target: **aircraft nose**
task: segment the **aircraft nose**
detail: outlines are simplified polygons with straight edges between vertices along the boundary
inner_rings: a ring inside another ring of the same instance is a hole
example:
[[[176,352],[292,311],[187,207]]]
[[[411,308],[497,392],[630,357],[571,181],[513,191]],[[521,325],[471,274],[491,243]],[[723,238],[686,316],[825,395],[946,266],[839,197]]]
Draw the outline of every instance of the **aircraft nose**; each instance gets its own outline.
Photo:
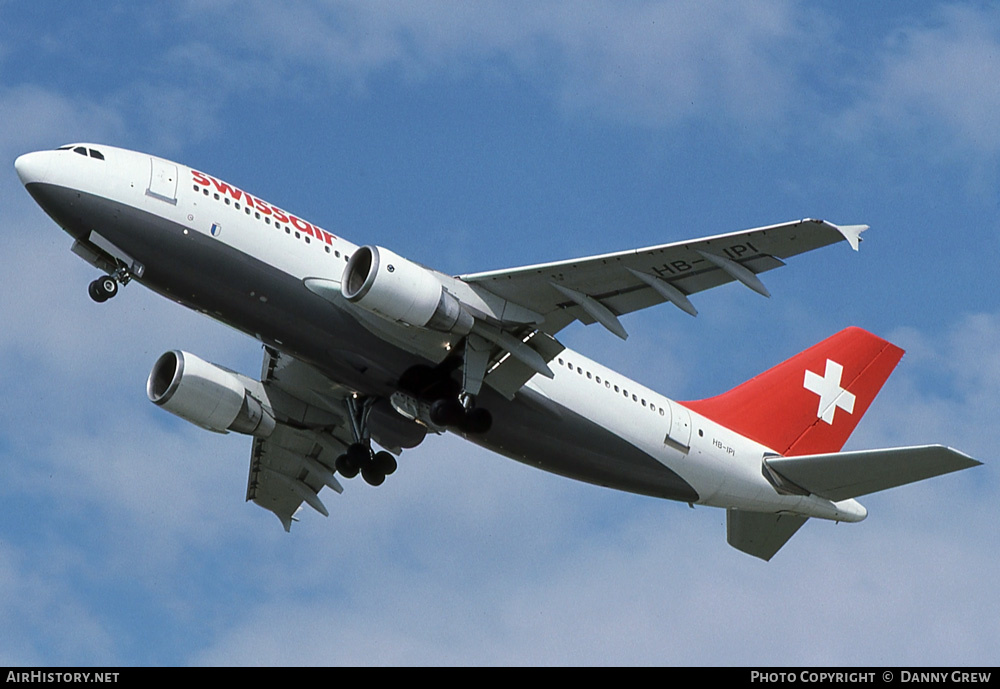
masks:
[[[45,152],[40,151],[25,154],[20,156],[15,160],[14,165],[17,173],[23,185],[44,181],[45,177],[47,173],[50,159]]]

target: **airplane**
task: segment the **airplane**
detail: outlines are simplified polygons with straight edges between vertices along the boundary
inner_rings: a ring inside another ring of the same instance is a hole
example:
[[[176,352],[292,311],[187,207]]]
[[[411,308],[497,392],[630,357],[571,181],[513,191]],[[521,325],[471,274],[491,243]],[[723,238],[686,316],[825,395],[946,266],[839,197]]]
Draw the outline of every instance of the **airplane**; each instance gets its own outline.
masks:
[[[982,464],[957,450],[937,445],[842,452],[842,447],[903,355],[902,349],[860,328],[849,327],[725,393],[703,400],[676,402],[562,345],[556,336],[571,323],[598,324],[623,340],[628,336],[620,317],[664,302],[695,316],[691,295],[733,282],[770,296],[758,274],[783,266],[794,255],[846,241],[857,252],[865,227],[808,219],[610,254],[455,276],[440,273],[377,245],[359,245],[207,173],[155,156],[100,144],[80,143],[22,155],[15,160],[16,172],[32,198],[73,240],[72,251],[102,272],[88,287],[93,301],[103,303],[132,281],[260,340],[265,354],[259,380],[211,363],[185,351],[168,351],[156,360],[146,383],[150,401],[207,431],[250,435],[252,444],[246,499],[275,514],[287,532],[304,505],[328,517],[320,494],[325,487],[337,493],[359,473],[367,484],[379,485],[398,468],[397,457],[432,434],[451,432],[517,461],[574,479],[624,491],[727,510],[727,543],[748,554],[769,561],[809,518],[856,523],[868,516],[859,496]]]

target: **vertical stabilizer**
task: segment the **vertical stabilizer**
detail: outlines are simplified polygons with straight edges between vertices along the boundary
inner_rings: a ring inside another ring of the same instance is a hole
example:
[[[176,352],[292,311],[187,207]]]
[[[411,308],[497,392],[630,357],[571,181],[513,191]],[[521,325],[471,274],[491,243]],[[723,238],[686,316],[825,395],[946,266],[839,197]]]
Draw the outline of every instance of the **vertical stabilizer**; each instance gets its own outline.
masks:
[[[719,396],[683,404],[694,411],[764,445],[785,456],[835,452],[840,450],[903,355],[902,349],[860,328],[850,327],[834,335],[746,382]]]
[[[727,509],[727,540],[730,545],[737,549],[769,562],[774,555],[798,530],[806,522],[808,518],[795,515],[746,512],[734,509]]]

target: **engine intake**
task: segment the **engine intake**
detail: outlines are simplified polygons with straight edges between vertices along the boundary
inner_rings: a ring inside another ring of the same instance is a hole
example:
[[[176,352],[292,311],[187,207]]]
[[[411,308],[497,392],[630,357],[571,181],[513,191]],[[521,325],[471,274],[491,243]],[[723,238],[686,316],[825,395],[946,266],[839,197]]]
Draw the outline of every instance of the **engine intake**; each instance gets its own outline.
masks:
[[[456,297],[445,290],[441,282],[431,271],[384,248],[375,246],[363,246],[354,252],[347,264],[341,282],[341,292],[349,302],[387,319],[412,326],[462,335],[469,334],[475,319]]]
[[[147,397],[154,403],[168,411],[194,424],[212,431],[223,433],[230,431],[264,438],[269,436],[275,428],[275,420],[268,407],[249,392],[236,374],[201,359],[191,353],[175,350],[162,354],[154,365],[147,380]]]

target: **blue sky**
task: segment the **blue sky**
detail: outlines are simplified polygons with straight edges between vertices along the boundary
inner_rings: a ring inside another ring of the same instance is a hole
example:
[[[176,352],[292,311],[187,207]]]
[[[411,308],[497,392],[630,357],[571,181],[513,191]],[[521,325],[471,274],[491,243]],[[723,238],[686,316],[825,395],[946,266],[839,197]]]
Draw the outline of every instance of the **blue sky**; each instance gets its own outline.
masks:
[[[1000,645],[996,399],[1000,392],[1000,283],[996,271],[1000,209],[1000,10],[990,3],[612,2],[312,2],[34,3],[0,1],[0,158],[10,165],[0,177],[0,254],[6,277],[0,296],[3,413],[0,417],[0,665],[373,664],[996,664]],[[326,497],[329,520],[307,510],[289,535],[270,514],[244,501],[249,439],[207,434],[146,402],[144,379],[159,353],[177,347],[250,374],[260,371],[258,343],[133,285],[102,306],[85,294],[96,272],[69,252],[70,240],[29,200],[9,163],[20,153],[76,141],[95,141],[145,151],[196,166],[360,243],[376,243],[449,272],[464,273],[635,247],[809,217],[872,225],[858,255],[842,245],[804,256],[765,276],[771,300],[735,284],[697,297],[698,319],[665,305],[624,319],[629,342],[579,324],[564,333],[566,343],[678,400],[714,395],[848,325],[864,326],[909,351],[848,445],[853,448],[941,442],[985,460],[984,467],[865,498],[870,517],[859,525],[808,523],[769,564],[727,547],[724,512],[623,494],[550,476],[445,436],[403,455],[399,471],[377,490],[351,481],[343,495]]]

